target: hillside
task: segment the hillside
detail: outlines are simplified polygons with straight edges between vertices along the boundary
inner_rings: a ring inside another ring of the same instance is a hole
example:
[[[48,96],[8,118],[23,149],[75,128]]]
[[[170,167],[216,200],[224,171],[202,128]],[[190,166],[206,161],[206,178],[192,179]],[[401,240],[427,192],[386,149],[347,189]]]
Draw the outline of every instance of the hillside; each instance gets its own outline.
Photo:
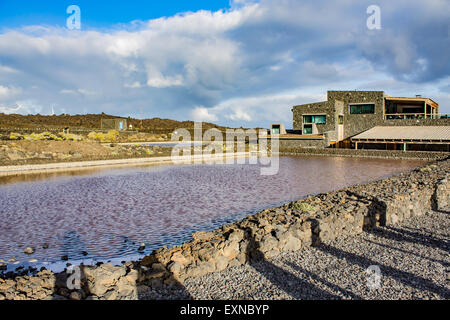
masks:
[[[101,126],[101,119],[122,118],[127,119],[127,124],[132,124],[134,129],[144,132],[170,132],[178,128],[192,129],[195,123],[191,121],[179,121],[168,119],[155,118],[139,120],[141,119],[119,117],[102,113],[103,114],[70,115],[66,114],[56,115],[32,115],[6,114],[0,113],[0,129],[22,129],[45,128],[52,129],[68,127],[72,129],[99,129]],[[203,129],[216,128],[223,131],[226,128],[210,123],[203,123]]]

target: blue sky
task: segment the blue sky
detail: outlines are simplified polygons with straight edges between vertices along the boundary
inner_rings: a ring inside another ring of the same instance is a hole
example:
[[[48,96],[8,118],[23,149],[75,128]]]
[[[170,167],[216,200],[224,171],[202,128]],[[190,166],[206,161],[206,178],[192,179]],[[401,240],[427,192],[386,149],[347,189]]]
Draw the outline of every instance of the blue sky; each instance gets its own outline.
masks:
[[[178,13],[183,12],[203,10],[210,10],[214,11],[229,8],[230,4],[228,0],[223,1],[217,0],[212,1],[204,0],[135,0],[124,1],[122,0],[83,0],[79,1],[69,0],[70,1],[62,0],[18,0],[8,1],[2,0],[0,3],[0,25],[4,28],[16,28],[29,25],[41,25],[64,26],[67,18],[66,9],[69,5],[77,5],[82,9],[83,19],[82,17],[83,28],[91,29],[94,28],[107,28],[117,24],[128,23],[134,20],[146,20],[158,18],[165,16],[172,16]]]
[[[169,118],[179,120],[202,120],[234,127],[267,127],[273,122],[284,122],[287,128],[292,127],[292,105],[326,100],[326,90],[383,90],[391,96],[414,96],[418,94],[432,98],[440,104],[440,111],[450,113],[450,2],[446,0],[377,0],[381,21],[380,29],[369,29],[367,8],[375,3],[371,0],[350,0],[330,1],[296,0],[166,1],[8,1],[0,0],[0,112],[50,114],[53,109],[58,114],[106,113],[123,116]],[[81,12],[81,30],[69,30],[66,25],[66,7],[71,4],[79,5]]]

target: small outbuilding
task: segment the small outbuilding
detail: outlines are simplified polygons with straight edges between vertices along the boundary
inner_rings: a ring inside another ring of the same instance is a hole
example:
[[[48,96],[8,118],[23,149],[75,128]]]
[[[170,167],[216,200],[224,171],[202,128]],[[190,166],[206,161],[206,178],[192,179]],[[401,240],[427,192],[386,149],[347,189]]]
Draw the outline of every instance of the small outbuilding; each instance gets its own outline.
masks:
[[[113,130],[122,131],[127,130],[127,120],[122,118],[113,118],[111,119],[101,119],[101,129],[104,130]]]

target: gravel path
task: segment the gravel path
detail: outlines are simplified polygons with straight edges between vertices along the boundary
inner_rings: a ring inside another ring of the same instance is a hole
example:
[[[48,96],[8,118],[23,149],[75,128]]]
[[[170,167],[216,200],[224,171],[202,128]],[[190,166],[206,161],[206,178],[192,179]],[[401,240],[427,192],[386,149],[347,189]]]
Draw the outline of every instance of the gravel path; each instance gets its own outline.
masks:
[[[296,252],[283,253],[278,257],[242,266],[230,268],[221,272],[207,275],[199,278],[187,280],[183,289],[178,290],[141,293],[144,299],[178,299],[183,298],[206,299],[450,299],[450,254],[450,210],[443,212],[431,212],[421,217],[413,218],[395,226],[386,227],[354,237],[343,238],[315,247],[306,248]],[[370,266],[378,266],[381,273],[380,278],[365,271]],[[379,279],[379,289],[370,289],[369,285],[376,285]]]

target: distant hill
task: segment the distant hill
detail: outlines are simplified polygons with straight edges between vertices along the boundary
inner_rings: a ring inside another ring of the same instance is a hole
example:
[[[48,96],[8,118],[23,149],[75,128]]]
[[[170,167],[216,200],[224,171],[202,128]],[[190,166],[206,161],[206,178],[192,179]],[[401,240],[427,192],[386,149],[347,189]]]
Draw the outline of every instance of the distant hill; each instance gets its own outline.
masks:
[[[101,113],[103,114],[70,115],[66,114],[56,115],[34,115],[6,114],[0,113],[0,128],[21,129],[43,128],[54,129],[68,127],[72,129],[91,129],[93,130],[101,128],[101,119],[122,118],[127,120],[128,125],[132,124],[134,129],[144,132],[170,132],[178,128],[194,129],[194,121],[179,121],[168,119],[155,118],[149,119],[140,119],[120,117]],[[227,128],[210,123],[202,123],[203,129],[217,128],[222,131]]]

